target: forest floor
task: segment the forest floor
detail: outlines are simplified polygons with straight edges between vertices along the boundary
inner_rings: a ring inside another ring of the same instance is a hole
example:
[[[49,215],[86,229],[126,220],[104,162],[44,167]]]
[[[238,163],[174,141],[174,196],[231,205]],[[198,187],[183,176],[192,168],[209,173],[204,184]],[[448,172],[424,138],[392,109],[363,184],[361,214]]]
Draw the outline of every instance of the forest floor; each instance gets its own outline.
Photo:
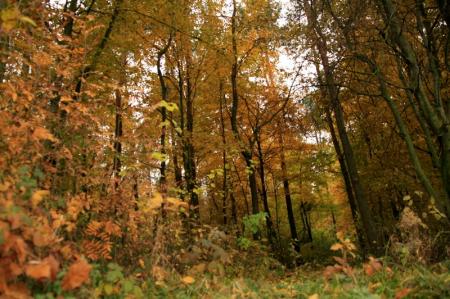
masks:
[[[368,258],[364,260],[347,251],[336,243],[333,251],[329,249],[327,257],[318,249],[309,253],[317,255],[295,267],[288,268],[267,254],[266,248],[261,248],[257,244],[246,250],[234,250],[233,257],[229,262],[222,263],[217,259],[199,261],[182,271],[161,267],[146,268],[143,261],[138,262],[142,266],[138,269],[126,269],[112,263],[101,266],[97,264],[91,272],[91,282],[75,294],[75,298],[175,298],[179,299],[196,298],[218,299],[223,298],[304,298],[309,299],[332,298],[396,298],[450,298],[450,260],[445,260],[438,263],[426,264],[418,261],[417,257],[405,254],[401,257]]]
[[[368,272],[365,266],[354,266],[350,275],[340,271],[329,276],[330,267],[321,268],[305,266],[292,271],[288,271],[283,274],[272,272],[268,272],[256,279],[243,276],[234,278],[226,277],[203,276],[190,283],[154,286],[150,292],[152,296],[160,298],[305,298],[309,299],[330,298],[393,298],[397,299],[404,298],[450,298],[450,261],[427,267],[419,264],[406,266],[397,265],[390,267],[384,266],[372,273]]]

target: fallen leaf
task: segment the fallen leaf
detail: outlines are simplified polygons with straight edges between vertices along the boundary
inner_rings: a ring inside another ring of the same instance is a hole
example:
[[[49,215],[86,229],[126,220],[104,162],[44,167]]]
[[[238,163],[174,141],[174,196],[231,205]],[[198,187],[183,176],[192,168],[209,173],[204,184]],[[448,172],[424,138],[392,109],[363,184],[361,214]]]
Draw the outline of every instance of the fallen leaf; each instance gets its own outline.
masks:
[[[49,140],[55,142],[58,140],[45,128],[41,127],[37,127],[33,132],[32,137],[38,140]]]
[[[53,255],[51,255],[49,256],[42,261],[50,266],[51,274],[51,280],[53,281],[55,280],[59,270],[59,263]]]
[[[186,276],[182,278],[181,281],[186,284],[191,284],[195,282],[195,279],[192,277],[190,276]]]
[[[41,232],[36,232],[33,236],[33,244],[38,247],[42,247],[46,246],[50,244],[52,240],[52,238]]]
[[[370,277],[371,276],[374,274],[374,270],[370,264],[364,264],[363,267],[365,274]]]
[[[143,259],[139,259],[138,264],[139,262],[139,266],[143,269],[145,269],[145,263]]]
[[[206,268],[206,264],[205,263],[201,263],[199,264],[194,266],[189,270],[189,274],[195,275],[199,274],[203,274],[205,272]]]
[[[17,284],[13,284],[9,285],[2,298],[6,298],[23,299],[33,298],[30,293],[30,291],[24,283],[15,283]]]
[[[319,299],[319,295],[316,293],[314,294],[309,296],[308,299]]]
[[[83,259],[79,259],[78,261],[74,263],[70,266],[68,271],[64,277],[62,282],[62,286],[63,290],[71,290],[77,288],[89,279],[89,274],[91,270],[91,266]]]
[[[47,190],[38,190],[34,192],[31,198],[31,201],[34,207],[35,207],[42,201],[44,197],[49,195],[51,193]]]
[[[39,280],[47,279],[51,278],[51,267],[49,263],[41,261],[36,263],[30,264],[27,265],[25,271],[26,275],[34,279]]]
[[[409,288],[404,288],[396,292],[395,297],[395,299],[401,299],[407,296],[407,295],[413,290]]]
[[[168,276],[168,274],[166,270],[165,270],[161,267],[157,266],[153,266],[152,269],[152,275],[156,281],[164,281]]]

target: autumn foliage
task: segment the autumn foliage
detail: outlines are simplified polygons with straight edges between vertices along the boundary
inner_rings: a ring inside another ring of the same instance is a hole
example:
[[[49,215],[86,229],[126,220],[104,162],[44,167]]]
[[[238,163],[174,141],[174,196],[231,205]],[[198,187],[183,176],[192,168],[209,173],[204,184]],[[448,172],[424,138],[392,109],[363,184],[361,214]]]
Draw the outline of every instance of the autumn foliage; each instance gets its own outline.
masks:
[[[441,281],[448,282],[443,266],[449,255],[450,179],[449,5],[444,1],[319,1],[229,0],[138,1],[110,0],[22,1],[0,0],[0,298],[51,298],[69,296],[84,298],[123,298],[168,297],[171,291],[188,296],[208,297],[207,292],[232,293],[238,297],[279,296],[320,296],[318,289],[281,291],[271,288],[275,281],[295,285],[290,279],[305,270],[328,291],[340,279],[357,287],[370,283],[360,294],[379,294],[402,298],[412,295],[422,281],[398,282],[395,274],[408,272],[408,263],[421,263],[410,271],[423,271],[431,295],[450,295]],[[263,281],[258,294],[243,277]],[[397,285],[382,290],[379,283],[395,279]],[[226,287],[224,277],[236,279]]]

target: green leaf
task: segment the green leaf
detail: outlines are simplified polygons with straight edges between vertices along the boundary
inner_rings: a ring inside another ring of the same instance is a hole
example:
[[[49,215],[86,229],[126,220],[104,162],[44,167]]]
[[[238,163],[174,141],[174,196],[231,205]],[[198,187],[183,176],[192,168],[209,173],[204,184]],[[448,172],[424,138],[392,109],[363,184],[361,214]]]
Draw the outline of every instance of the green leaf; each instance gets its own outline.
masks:
[[[129,293],[133,291],[134,287],[134,282],[130,280],[127,279],[122,282],[122,289],[124,293]]]

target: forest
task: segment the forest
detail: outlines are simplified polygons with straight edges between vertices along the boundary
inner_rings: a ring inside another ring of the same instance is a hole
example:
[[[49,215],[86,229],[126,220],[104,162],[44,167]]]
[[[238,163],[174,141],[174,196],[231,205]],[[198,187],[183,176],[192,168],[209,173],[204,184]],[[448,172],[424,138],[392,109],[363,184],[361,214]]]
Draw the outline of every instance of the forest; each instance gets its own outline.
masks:
[[[450,298],[450,0],[0,0],[0,299],[109,298]]]

